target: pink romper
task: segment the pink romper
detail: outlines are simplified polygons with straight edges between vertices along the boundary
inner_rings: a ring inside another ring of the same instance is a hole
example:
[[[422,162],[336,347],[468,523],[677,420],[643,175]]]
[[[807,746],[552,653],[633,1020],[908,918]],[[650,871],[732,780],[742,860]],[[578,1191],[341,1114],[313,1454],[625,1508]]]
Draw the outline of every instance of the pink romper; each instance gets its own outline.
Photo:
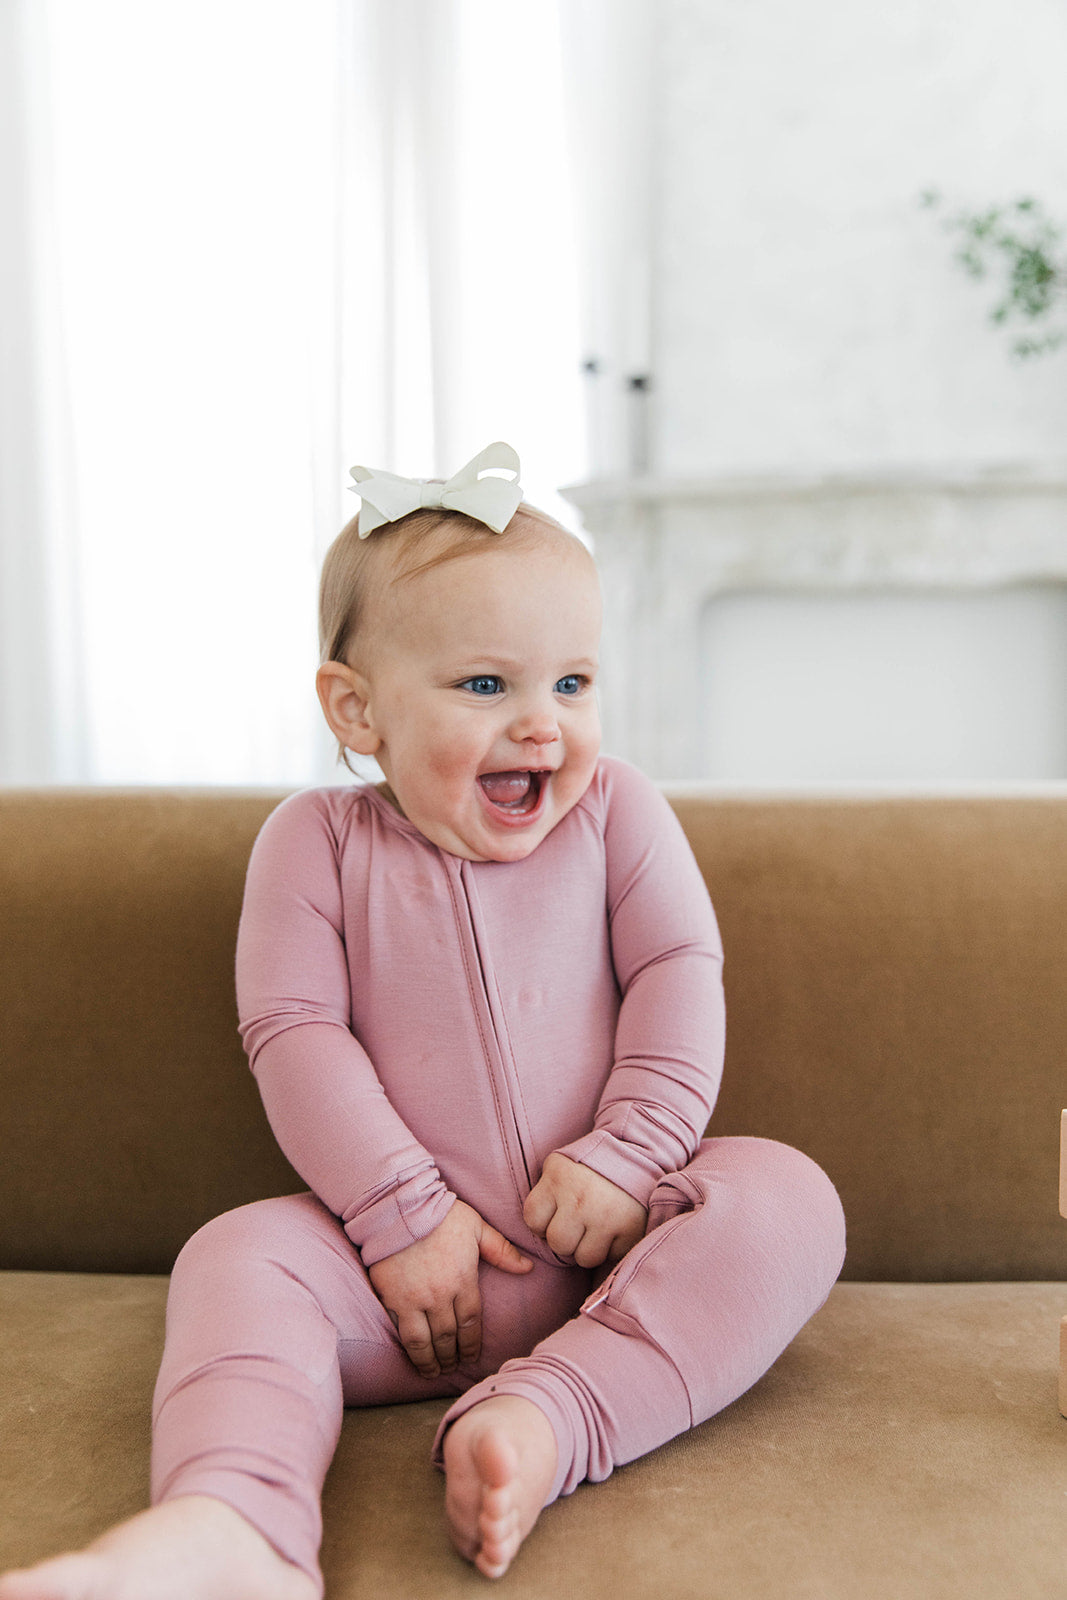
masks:
[[[757,1380],[824,1300],[844,1261],[841,1205],[825,1174],[801,1153],[762,1138],[702,1139],[719,1084],[724,1046],[721,944],[706,889],[679,824],[657,788],[627,764],[603,757],[586,795],[525,861],[474,863],[438,849],[371,787],[310,791],[288,799],[268,818],[251,856],[238,944],[237,979],[242,1034],[277,1140],[312,1192],[243,1206],[200,1229],[177,1259],[168,1303],[167,1342],[154,1405],[153,1499],[208,1492],[234,1506],[319,1584],[320,1493],[345,1406],[455,1396],[440,1431],[489,1391],[525,1395],[548,1415],[560,1450],[552,1500],[715,1414]],[[536,1263],[525,1277],[481,1265],[484,1338],[480,1361],[430,1380],[415,1373],[364,1269],[431,1232],[459,1195]],[[605,1176],[650,1209],[646,1236],[606,1277],[563,1262],[524,1225],[522,1206],[550,1151],[560,1151]]]

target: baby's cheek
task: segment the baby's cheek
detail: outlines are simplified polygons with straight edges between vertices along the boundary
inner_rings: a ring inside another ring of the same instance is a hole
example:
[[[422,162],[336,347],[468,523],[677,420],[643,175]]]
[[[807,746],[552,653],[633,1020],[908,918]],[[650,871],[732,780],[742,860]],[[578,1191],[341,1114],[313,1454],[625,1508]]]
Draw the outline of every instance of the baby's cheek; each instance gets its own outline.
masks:
[[[471,779],[477,772],[477,753],[471,750],[457,737],[442,737],[426,748],[423,764],[425,773],[435,781],[442,784],[455,783]]]

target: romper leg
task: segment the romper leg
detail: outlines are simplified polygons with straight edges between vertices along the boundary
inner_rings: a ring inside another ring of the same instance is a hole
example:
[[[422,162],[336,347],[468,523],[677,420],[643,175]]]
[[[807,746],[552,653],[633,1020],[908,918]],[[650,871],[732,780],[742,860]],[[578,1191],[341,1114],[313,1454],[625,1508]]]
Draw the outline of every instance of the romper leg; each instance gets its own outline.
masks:
[[[799,1152],[777,1142],[751,1138],[707,1139],[685,1171],[666,1177],[653,1194],[648,1232],[586,1301],[579,1315],[538,1344],[530,1357],[506,1362],[500,1373],[469,1390],[445,1415],[435,1445],[435,1460],[443,1460],[442,1440],[449,1423],[491,1394],[518,1394],[533,1401],[547,1414],[556,1435],[560,1461],[549,1501],[572,1490],[586,1478],[599,1482],[620,1466],[722,1410],[759,1379],[824,1301],[844,1264],[844,1222],[837,1194],[821,1169]]]
[[[321,1538],[320,1492],[338,1438],[342,1416],[345,1368],[351,1369],[361,1403],[397,1401],[457,1393],[462,1384],[422,1379],[411,1366],[350,1242],[335,1217],[310,1194],[254,1203],[221,1216],[203,1227],[183,1249],[173,1271],[167,1309],[167,1339],[153,1404],[152,1504],[183,1494],[208,1494],[231,1505],[322,1588],[318,1551]]]

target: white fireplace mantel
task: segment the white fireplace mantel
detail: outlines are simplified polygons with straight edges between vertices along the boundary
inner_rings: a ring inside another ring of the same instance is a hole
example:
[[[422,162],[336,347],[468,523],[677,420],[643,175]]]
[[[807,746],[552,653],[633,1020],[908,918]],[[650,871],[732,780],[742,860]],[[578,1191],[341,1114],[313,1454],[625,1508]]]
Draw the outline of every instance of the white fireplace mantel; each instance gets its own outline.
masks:
[[[1067,582],[1067,460],[1038,466],[902,468],[817,474],[796,472],[681,480],[642,479],[589,482],[561,491],[578,510],[593,540],[604,586],[606,615],[602,698],[606,746],[662,778],[702,777],[701,633],[710,601],[729,591],[955,591]]]

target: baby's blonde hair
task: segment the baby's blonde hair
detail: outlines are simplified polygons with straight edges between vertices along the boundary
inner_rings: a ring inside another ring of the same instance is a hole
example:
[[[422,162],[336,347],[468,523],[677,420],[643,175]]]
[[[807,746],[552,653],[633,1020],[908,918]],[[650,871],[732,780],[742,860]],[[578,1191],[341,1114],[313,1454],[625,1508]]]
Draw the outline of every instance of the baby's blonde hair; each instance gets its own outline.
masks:
[[[321,662],[337,661],[350,665],[369,611],[392,583],[408,579],[448,561],[506,544],[533,543],[546,537],[581,545],[581,541],[546,513],[523,500],[501,535],[466,514],[437,508],[415,511],[393,523],[381,526],[363,541],[359,537],[359,514],[350,520],[330,546],[323,561],[319,592],[319,641]],[[338,742],[338,759],[348,765],[344,744]]]

